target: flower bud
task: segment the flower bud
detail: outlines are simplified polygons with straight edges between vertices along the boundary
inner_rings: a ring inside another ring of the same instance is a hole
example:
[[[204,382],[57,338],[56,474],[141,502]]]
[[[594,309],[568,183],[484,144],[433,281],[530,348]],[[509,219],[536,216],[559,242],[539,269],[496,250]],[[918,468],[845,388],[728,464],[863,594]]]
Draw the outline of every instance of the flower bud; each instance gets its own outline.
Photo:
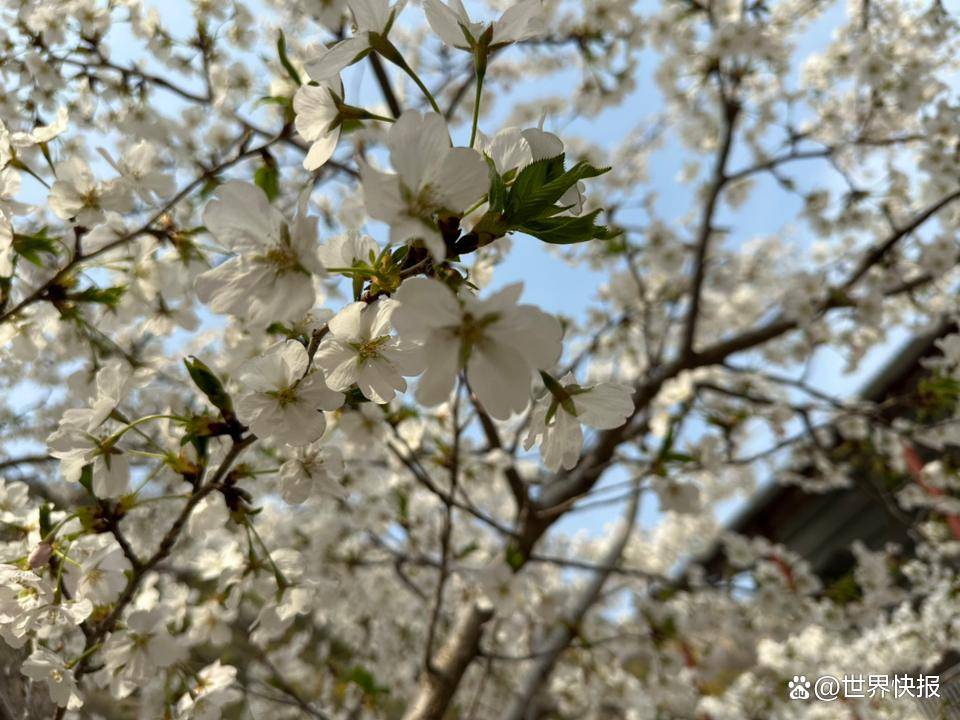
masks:
[[[42,541],[37,545],[28,558],[28,564],[31,569],[37,569],[47,564],[52,556],[53,550],[52,544]]]

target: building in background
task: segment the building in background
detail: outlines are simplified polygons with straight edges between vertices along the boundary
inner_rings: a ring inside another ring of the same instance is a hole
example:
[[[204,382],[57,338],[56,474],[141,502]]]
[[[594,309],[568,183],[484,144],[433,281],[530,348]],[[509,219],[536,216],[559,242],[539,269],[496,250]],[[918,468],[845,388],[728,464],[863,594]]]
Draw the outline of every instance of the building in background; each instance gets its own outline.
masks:
[[[869,441],[851,443],[834,433],[832,443],[819,449],[828,451],[831,460],[848,466],[852,485],[819,493],[794,484],[771,483],[763,488],[728,524],[730,530],[747,537],[761,536],[783,546],[805,559],[823,584],[824,592],[839,597],[855,588],[851,578],[854,559],[850,546],[859,541],[874,551],[894,542],[909,552],[913,544],[909,527],[923,517],[902,511],[893,501],[893,494],[912,479],[901,470],[895,470],[869,446]],[[890,423],[898,418],[933,420],[953,414],[960,390],[953,382],[939,377],[927,363],[941,354],[936,342],[955,328],[945,322],[909,342],[863,389],[859,396],[879,405],[882,418]],[[960,720],[960,654],[947,657],[936,670],[941,677],[941,700],[917,700],[929,720]],[[703,562],[710,576],[719,577],[732,572],[718,546]],[[924,463],[955,452],[960,459],[960,448],[947,448],[942,452],[920,447],[911,448]],[[813,463],[801,463],[795,470],[813,480],[818,471]]]

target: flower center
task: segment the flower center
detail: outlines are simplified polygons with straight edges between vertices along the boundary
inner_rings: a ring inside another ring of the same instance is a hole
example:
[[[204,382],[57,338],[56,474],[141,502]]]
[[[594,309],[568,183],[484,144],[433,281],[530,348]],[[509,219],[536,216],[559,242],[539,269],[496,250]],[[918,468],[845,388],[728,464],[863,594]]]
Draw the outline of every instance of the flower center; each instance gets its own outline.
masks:
[[[133,648],[137,650],[141,650],[145,651],[152,637],[152,634],[147,634],[131,633],[131,643]]]
[[[461,364],[465,364],[473,348],[482,344],[485,338],[488,328],[500,318],[499,313],[492,313],[477,318],[470,313],[464,313],[461,324],[454,332],[461,342]]]
[[[295,402],[296,398],[296,393],[294,387],[288,387],[280,390],[276,391],[276,399],[282,408]]]
[[[92,189],[82,195],[81,199],[85,208],[99,208],[99,197],[96,189]]]
[[[369,340],[363,343],[359,343],[352,345],[358,354],[358,359],[362,361],[370,359],[380,357],[381,353],[381,349],[389,340],[391,336],[382,336]]]
[[[263,257],[265,264],[271,265],[279,275],[300,270],[300,265],[297,258],[288,248],[280,246],[276,246],[268,250]]]

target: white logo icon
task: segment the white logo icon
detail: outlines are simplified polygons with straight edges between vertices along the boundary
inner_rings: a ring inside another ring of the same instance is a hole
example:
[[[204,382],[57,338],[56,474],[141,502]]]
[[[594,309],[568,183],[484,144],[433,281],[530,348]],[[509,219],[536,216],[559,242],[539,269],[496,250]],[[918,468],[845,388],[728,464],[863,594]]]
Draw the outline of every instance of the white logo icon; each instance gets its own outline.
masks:
[[[811,687],[811,683],[806,680],[805,676],[793,676],[793,679],[788,682],[789,694],[789,698],[793,700],[806,700],[810,698],[809,688]]]

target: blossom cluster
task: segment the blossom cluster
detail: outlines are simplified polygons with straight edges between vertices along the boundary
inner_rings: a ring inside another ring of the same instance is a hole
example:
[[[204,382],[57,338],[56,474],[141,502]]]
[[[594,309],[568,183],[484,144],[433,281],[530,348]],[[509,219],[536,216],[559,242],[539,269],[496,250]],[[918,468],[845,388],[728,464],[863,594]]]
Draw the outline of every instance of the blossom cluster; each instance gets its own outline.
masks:
[[[825,718],[836,706],[791,701],[787,684],[795,675],[929,676],[956,651],[960,481],[952,451],[959,443],[960,339],[956,331],[959,117],[955,86],[957,23],[942,6],[887,0],[850,4],[845,18],[804,0],[765,3],[526,0],[512,3],[364,0],[177,1],[191,21],[141,0],[23,0],[0,10],[0,392],[0,643],[0,698],[24,698],[26,717],[212,720],[244,717],[445,718]],[[722,522],[763,482],[830,501],[864,490],[891,529],[889,542],[856,537],[869,512],[842,526],[831,562],[795,542],[795,520],[745,536]],[[940,340],[912,379],[887,396],[855,399],[818,381],[836,357],[854,372],[896,335],[932,325]],[[883,698],[851,698],[847,710],[858,717],[909,718],[912,707]],[[838,25],[798,67],[812,30]]]

